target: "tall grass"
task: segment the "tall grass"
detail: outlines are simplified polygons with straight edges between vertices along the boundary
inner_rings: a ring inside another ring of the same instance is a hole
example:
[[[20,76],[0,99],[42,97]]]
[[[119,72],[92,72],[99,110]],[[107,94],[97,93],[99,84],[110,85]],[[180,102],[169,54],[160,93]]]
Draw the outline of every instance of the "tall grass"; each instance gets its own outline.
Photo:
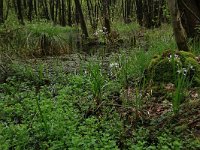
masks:
[[[35,55],[35,56],[39,55],[59,55],[65,53],[69,53],[71,45],[75,45],[76,44],[72,42],[76,40],[76,31],[74,28],[68,27],[55,26],[50,23],[43,21],[39,21],[41,22],[32,23],[28,23],[24,26],[10,24],[6,24],[1,28],[0,33],[0,46],[1,50],[5,52],[9,52],[14,54],[18,54],[19,56],[28,55],[28,56]]]
[[[180,109],[181,103],[183,102],[186,90],[188,89],[192,82],[192,80],[190,81],[189,82],[188,75],[190,71],[192,66],[189,66],[186,68],[183,67],[180,61],[179,55],[175,54],[174,50],[170,56],[171,58],[168,60],[171,61],[173,69],[173,81],[175,81],[175,91],[173,92],[172,103],[173,110],[174,114],[178,114],[178,113]]]
[[[90,60],[88,67],[89,79],[92,92],[94,98],[97,104],[98,105],[99,105],[102,99],[102,96],[105,85],[105,77],[103,75],[101,67],[99,62],[91,61]]]

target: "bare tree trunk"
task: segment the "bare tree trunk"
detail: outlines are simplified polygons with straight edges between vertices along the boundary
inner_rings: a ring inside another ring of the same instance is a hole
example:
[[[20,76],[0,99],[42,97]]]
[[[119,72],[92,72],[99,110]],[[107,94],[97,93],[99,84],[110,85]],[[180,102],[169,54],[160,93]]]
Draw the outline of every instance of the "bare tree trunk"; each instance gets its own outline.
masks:
[[[185,30],[182,25],[181,18],[181,16],[178,5],[178,1],[176,0],[168,0],[169,9],[171,14],[172,20],[173,29],[175,37],[176,42],[179,50],[189,51],[189,48],[187,44],[187,39],[186,41],[187,36]]]
[[[10,6],[10,0],[8,0],[7,3],[7,8],[4,20],[7,20],[9,14]],[[3,10],[3,9],[2,8],[2,10]]]
[[[33,4],[34,2],[33,6],[34,5],[35,16],[36,15],[37,16],[38,15],[37,6],[37,0],[34,0]]]
[[[54,16],[55,18],[54,13],[55,8],[54,5],[55,5],[54,0],[50,0],[49,2],[50,8],[50,13],[52,21],[55,23],[55,19]]]
[[[123,7],[124,11],[123,18],[124,18],[124,22],[126,23],[130,23],[131,21],[131,16],[132,8],[133,4],[132,6],[132,0],[125,0],[124,3],[124,9]]]
[[[163,13],[164,0],[137,0],[135,1],[136,7],[136,12],[138,23],[142,26],[146,27],[147,28],[152,28],[161,26],[162,17]]]
[[[18,14],[17,12],[18,20],[19,20],[21,25],[25,25],[23,18],[22,7],[22,5],[21,0],[17,0],[17,10]]]
[[[87,38],[89,37],[87,27],[84,19],[84,15],[83,14],[81,5],[79,0],[75,0],[76,10],[78,11],[80,20],[81,26],[82,31],[86,39]]]
[[[103,10],[104,24],[105,29],[103,30],[107,30],[105,31],[109,34],[111,31],[110,23],[109,14],[109,9],[108,0],[103,0]]]
[[[44,11],[44,14],[47,20],[50,20],[49,12],[48,7],[47,1],[45,0],[43,0],[42,3]]]
[[[28,13],[28,17],[29,21],[32,21],[32,17],[33,7],[33,0],[29,0],[28,3],[29,10]]]
[[[1,25],[4,21],[3,12],[3,0],[0,0],[0,23]]]
[[[68,11],[68,25],[71,26],[72,26],[72,11],[71,13],[72,9],[71,11],[72,3],[72,1],[70,0],[67,1]]]
[[[198,0],[183,0],[179,1],[176,2],[178,2],[179,10],[181,15],[181,19],[183,27],[184,27],[188,37],[192,38],[196,36],[197,35],[197,31],[196,29],[197,25],[200,25],[200,1]]]
[[[62,10],[61,23],[62,26],[66,26],[66,5],[65,0],[62,0],[62,5],[61,3]]]
[[[144,25],[143,24],[143,7],[142,9],[143,4],[141,0],[136,0],[136,10],[137,20],[140,26]]]

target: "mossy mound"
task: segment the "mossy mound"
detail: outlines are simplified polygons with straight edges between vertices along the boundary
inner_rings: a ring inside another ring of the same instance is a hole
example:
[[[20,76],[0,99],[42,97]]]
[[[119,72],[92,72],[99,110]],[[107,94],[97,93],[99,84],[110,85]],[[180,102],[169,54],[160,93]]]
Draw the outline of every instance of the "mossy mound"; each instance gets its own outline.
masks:
[[[189,82],[191,82],[192,86],[200,86],[200,65],[193,54],[189,52],[181,51],[176,51],[178,52],[172,51],[165,51],[162,55],[158,55],[153,58],[150,63],[147,69],[147,73],[146,76],[148,80],[152,80],[154,84],[171,83],[176,83],[178,76],[178,75],[182,74],[185,75]]]

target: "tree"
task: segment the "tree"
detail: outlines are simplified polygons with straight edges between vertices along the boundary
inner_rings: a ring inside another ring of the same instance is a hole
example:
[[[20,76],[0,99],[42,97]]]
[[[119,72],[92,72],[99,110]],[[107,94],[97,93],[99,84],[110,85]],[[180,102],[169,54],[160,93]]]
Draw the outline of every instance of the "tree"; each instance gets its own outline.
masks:
[[[108,0],[104,0],[102,1],[103,5],[103,11],[104,25],[105,29],[104,27],[104,32],[105,32],[109,34],[111,31],[110,21],[109,16],[109,7],[108,3],[109,5]]]
[[[28,0],[28,6],[29,8],[28,13],[28,17],[29,21],[32,21],[32,17],[33,7],[33,0]]]
[[[67,1],[68,11],[67,10],[68,14],[67,12],[68,18],[68,25],[71,26],[72,26],[72,14],[71,9],[72,1],[70,0]]]
[[[82,8],[79,0],[75,0],[75,3],[76,9],[78,12],[79,17],[82,31],[84,35],[85,38],[88,38],[89,37],[87,28],[84,17],[82,10]]]
[[[66,5],[65,0],[60,1],[62,2],[61,5],[60,9],[61,9],[60,23],[62,26],[66,26]]]
[[[140,25],[145,27],[148,28],[158,27],[161,26],[162,16],[163,18],[163,12],[164,0],[136,0],[136,13],[138,22]]]
[[[133,0],[125,0],[124,2],[124,6],[123,11],[124,9],[123,14],[124,22],[126,23],[130,23],[131,21],[131,17],[133,10],[132,12],[133,6]]]
[[[1,25],[4,21],[3,12],[3,0],[0,0],[0,23]]]
[[[181,15],[181,21],[184,28],[187,34],[187,37],[194,38],[198,34],[196,29],[197,27],[200,23],[200,1],[198,0],[182,0],[180,1],[181,0],[177,1],[179,10]]]
[[[200,1],[196,0],[192,0],[188,1],[184,0],[180,1],[176,0],[168,0],[168,4],[172,19],[173,30],[174,32],[176,42],[179,50],[189,51],[189,48],[187,44],[187,39],[190,38],[194,38],[197,34],[196,26],[200,25],[200,17],[199,19],[200,13]]]
[[[17,5],[17,13],[18,19],[21,25],[25,25],[23,17],[22,9],[23,11],[22,7],[22,3],[21,0],[17,0],[16,7]]]

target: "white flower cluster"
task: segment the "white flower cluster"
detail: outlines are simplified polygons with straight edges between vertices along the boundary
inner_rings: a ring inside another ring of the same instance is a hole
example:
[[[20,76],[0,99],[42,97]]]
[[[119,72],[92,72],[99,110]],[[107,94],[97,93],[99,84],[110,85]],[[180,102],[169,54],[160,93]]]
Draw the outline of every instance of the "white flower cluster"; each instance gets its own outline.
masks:
[[[182,68],[177,71],[178,74],[183,74],[185,77],[187,75],[188,71],[193,70],[194,70],[194,67],[191,65],[190,64],[188,68]]]
[[[171,53],[168,57],[169,62],[173,61],[172,60],[176,61],[177,64],[175,64],[179,67],[177,68],[181,68],[177,70],[178,75],[179,74],[183,74],[182,75],[186,76],[187,74],[190,70],[194,70],[194,67],[191,65],[190,65],[186,68],[182,68],[179,63],[180,63],[180,56],[176,54],[172,55]]]
[[[188,71],[186,68],[181,68],[183,69],[179,69],[178,72],[177,70],[178,74],[183,74],[185,77]]]
[[[170,54],[168,57],[169,62],[171,62],[172,58],[173,59],[179,62],[180,60],[180,59],[179,55],[175,54],[174,55],[174,56]]]
[[[119,68],[119,64],[117,63],[112,63],[108,66],[111,68]]]
[[[100,29],[96,30],[96,32],[92,35],[96,36],[101,35],[106,35],[107,34],[106,29],[107,31],[106,27],[103,27],[103,29]]]

